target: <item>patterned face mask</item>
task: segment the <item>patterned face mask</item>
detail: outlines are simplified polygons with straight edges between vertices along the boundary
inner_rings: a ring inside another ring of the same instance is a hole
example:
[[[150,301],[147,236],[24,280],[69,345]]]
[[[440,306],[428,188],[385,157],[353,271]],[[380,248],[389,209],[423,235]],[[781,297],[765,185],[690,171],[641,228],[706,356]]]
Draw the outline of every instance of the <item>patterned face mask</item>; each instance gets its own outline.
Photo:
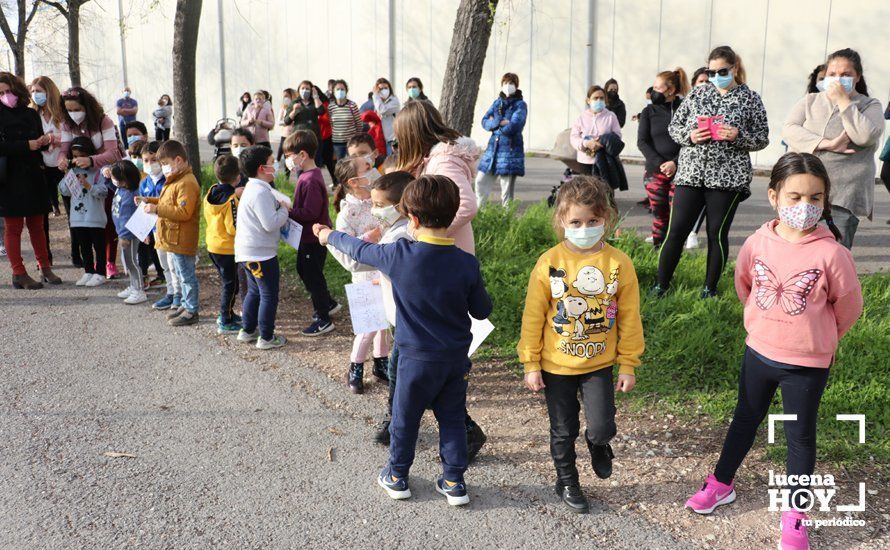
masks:
[[[817,224],[823,213],[823,209],[819,206],[814,205],[806,202],[800,202],[792,206],[778,207],[778,214],[781,222],[788,226],[802,231],[806,231],[813,228]]]

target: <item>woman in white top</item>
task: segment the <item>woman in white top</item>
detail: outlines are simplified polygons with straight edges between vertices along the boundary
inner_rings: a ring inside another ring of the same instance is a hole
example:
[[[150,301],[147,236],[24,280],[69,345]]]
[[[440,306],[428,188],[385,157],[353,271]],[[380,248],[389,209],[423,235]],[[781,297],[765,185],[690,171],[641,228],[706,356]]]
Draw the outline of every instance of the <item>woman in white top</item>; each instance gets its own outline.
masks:
[[[64,112],[64,107],[61,100],[61,94],[57,86],[49,77],[41,76],[33,80],[30,86],[31,98],[31,106],[37,111],[40,116],[44,135],[50,136],[50,143],[46,150],[41,151],[44,164],[44,174],[54,216],[60,215],[58,185],[64,174],[58,169],[59,155],[61,140],[61,128]],[[50,263],[52,263],[52,256],[49,235],[48,213],[44,219],[44,231],[46,235]],[[72,237],[72,258],[79,256],[79,251],[76,256]],[[65,201],[66,211],[70,203],[70,198]]]
[[[399,100],[394,94],[391,83],[385,78],[380,78],[376,81],[372,98],[374,104],[374,108],[381,120],[384,137],[386,142],[387,156],[392,155],[395,136],[393,125],[394,120],[401,107]]]

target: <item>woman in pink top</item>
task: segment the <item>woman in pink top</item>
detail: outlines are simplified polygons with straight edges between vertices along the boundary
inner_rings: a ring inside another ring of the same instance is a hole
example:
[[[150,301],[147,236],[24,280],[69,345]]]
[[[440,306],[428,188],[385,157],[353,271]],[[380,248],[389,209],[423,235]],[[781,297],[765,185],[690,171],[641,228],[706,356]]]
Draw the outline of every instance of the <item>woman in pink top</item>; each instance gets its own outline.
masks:
[[[744,323],[748,333],[740,377],[738,403],[714,472],[708,476],[700,490],[687,501],[686,506],[700,514],[710,514],[717,506],[735,501],[734,476],[753,443],[759,425],[767,414],[777,387],[781,388],[784,413],[796,415],[796,420],[785,422],[783,426],[787,442],[788,496],[808,484],[798,476],[811,476],[814,472],[816,452],[816,421],[819,405],[840,340],[862,314],[863,298],[851,253],[838,242],[842,238],[831,217],[830,181],[823,163],[813,154],[787,153],[774,165],[768,190],[769,200],[779,217],[766,223],[746,240],[739,254],[735,274],[736,291],[744,305]],[[808,549],[805,502],[791,498],[783,507],[780,549]],[[818,225],[819,220],[826,220],[827,226]]]
[[[59,155],[58,168],[64,172],[68,170],[68,155],[72,141],[75,137],[84,136],[92,140],[97,154],[87,157],[79,157],[71,161],[78,168],[87,169],[108,166],[122,159],[120,144],[114,122],[104,112],[103,108],[91,93],[80,87],[71,87],[62,94],[62,100],[65,108],[61,128],[61,139]],[[106,227],[106,276],[110,279],[117,277],[116,260],[118,241],[111,213],[113,193],[109,193],[105,206],[108,223]]]
[[[613,133],[621,138],[621,129],[616,115],[605,107],[605,92],[602,87],[595,85],[590,87],[587,97],[588,108],[583,111],[573,124],[570,133],[570,143],[577,151],[577,160],[581,165],[583,174],[592,175],[595,153],[603,147],[599,142],[599,138],[605,134]]]
[[[416,101],[405,105],[396,118],[394,124],[395,137],[398,145],[398,170],[406,171],[415,175],[441,175],[449,177],[459,187],[460,205],[456,216],[449,229],[449,236],[455,239],[455,245],[470,254],[475,254],[474,237],[471,222],[479,208],[473,187],[477,163],[480,155],[479,149],[473,140],[446,126],[438,110],[428,102]]]
[[[275,116],[264,92],[260,90],[254,93],[254,102],[247,106],[244,110],[241,120],[241,127],[250,130],[254,136],[256,145],[262,145],[271,148],[269,132],[275,125]]]

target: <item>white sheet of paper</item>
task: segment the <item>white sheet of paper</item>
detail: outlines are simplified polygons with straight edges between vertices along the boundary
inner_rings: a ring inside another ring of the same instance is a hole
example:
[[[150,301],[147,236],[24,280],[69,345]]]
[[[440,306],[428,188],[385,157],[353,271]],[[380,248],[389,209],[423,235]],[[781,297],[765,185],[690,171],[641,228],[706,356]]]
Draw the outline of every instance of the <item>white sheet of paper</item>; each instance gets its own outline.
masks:
[[[273,195],[277,201],[284,201],[289,209],[293,207],[292,199],[285,194],[273,188],[271,191]]]
[[[382,288],[370,281],[366,281],[345,285],[354,334],[361,334],[374,332],[388,328],[389,324],[386,317],[383,300]]]
[[[286,224],[280,229],[280,240],[284,241],[296,250],[298,250],[300,245],[300,241],[303,229],[302,225],[295,221],[290,219],[288,219]]]
[[[83,187],[77,178],[73,170],[68,170],[62,180],[68,189],[70,194],[73,199],[79,199],[83,191]]]
[[[139,241],[144,241],[155,227],[158,219],[157,214],[145,213],[140,203],[125,225],[126,229],[133,233]]]
[[[467,357],[471,356],[491,333],[495,328],[493,324],[487,319],[479,320],[471,317],[471,326],[472,340]]]

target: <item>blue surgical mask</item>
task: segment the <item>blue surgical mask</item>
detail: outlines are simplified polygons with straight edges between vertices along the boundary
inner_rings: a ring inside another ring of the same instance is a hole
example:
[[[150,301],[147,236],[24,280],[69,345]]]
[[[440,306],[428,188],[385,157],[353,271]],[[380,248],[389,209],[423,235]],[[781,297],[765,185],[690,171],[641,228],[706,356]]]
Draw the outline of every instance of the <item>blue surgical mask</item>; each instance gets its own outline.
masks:
[[[136,167],[142,172],[144,171],[144,165],[142,159],[135,159],[133,162]]]
[[[709,78],[709,81],[719,89],[727,89],[732,83],[734,79],[734,74],[731,72],[725,76],[722,76],[718,74],[713,77]]]
[[[815,85],[815,86],[819,92],[824,92],[826,87],[825,85],[825,81],[823,80],[821,81],[817,81]]]
[[[35,104],[39,106],[44,106],[47,100],[47,94],[43,92],[34,92],[32,95],[32,99]]]
[[[594,100],[590,102],[590,106],[592,110],[596,113],[598,113],[604,110],[605,106],[605,101],[603,100]]]
[[[581,249],[590,249],[600,242],[605,232],[605,225],[598,225],[598,226],[574,228],[565,228],[565,238],[575,246]]]
[[[410,98],[415,99],[419,97],[420,93],[420,89],[416,87],[412,87],[407,89],[407,92]]]
[[[823,86],[823,90],[827,89],[830,84],[836,81],[840,83],[844,89],[848,94],[853,90],[853,77],[845,76],[827,76],[822,80]]]
[[[347,94],[345,90],[343,89],[338,89],[334,91],[334,95],[335,99],[340,100],[341,100],[345,99]]]
[[[127,139],[128,146],[132,146],[133,144],[138,142],[142,140],[141,136],[135,135],[131,135],[133,136],[128,136]]]

